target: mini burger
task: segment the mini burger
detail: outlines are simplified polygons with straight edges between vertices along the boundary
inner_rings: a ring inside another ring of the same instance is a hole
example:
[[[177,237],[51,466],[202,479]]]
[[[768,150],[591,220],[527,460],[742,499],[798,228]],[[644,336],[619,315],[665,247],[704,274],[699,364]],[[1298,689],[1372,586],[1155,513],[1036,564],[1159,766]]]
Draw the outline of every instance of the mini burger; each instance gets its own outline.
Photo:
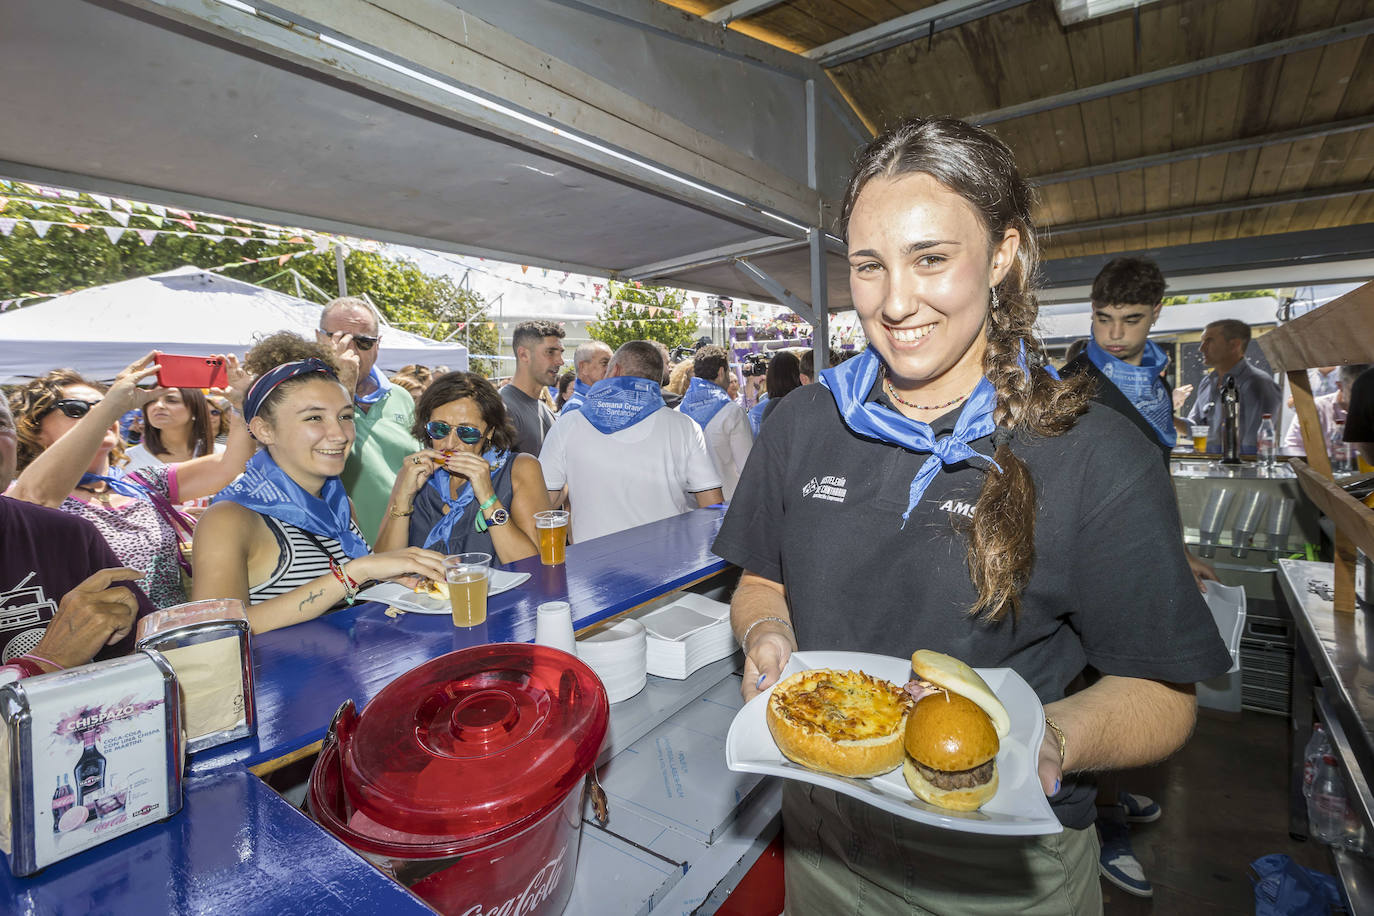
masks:
[[[1009,714],[983,679],[968,665],[945,654],[921,649],[912,656],[912,669],[916,676],[905,688],[916,703],[907,718],[904,735],[906,756],[902,771],[906,782],[916,796],[929,804],[952,810],[969,811],[979,808],[995,795],[999,783],[995,758],[1010,727]]]
[[[450,598],[448,584],[445,582],[426,579],[413,587],[413,589],[416,593],[428,595],[446,600]]]

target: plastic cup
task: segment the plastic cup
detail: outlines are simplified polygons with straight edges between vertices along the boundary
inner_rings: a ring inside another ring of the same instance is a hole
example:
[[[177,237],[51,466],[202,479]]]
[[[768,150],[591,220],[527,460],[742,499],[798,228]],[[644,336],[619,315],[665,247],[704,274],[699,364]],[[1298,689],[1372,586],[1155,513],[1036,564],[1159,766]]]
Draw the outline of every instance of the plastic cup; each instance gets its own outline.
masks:
[[[565,561],[565,551],[569,517],[569,512],[561,510],[552,510],[535,513],[535,517],[541,563],[550,566],[562,565]]]
[[[1205,425],[1196,425],[1190,427],[1190,433],[1193,445],[1193,450],[1198,453],[1205,453],[1209,434],[1209,427]]]
[[[487,601],[491,555],[484,553],[463,553],[444,557],[445,580],[448,586],[454,625],[460,627],[478,626],[486,621]]]
[[[542,602],[537,608],[535,644],[558,649],[576,655],[576,645],[573,627],[571,607],[567,601]]]

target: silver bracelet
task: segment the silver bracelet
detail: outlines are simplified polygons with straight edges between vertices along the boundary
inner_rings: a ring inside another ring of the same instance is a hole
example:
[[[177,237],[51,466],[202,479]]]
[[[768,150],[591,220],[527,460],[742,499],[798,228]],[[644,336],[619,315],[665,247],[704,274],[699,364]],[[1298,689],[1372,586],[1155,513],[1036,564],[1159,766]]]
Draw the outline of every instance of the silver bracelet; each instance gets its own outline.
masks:
[[[787,627],[795,635],[795,631],[791,624],[787,619],[775,616],[766,616],[756,620],[749,625],[740,641],[740,646],[747,652],[747,647],[748,639],[754,628],[761,624],[769,622],[775,622],[780,623]]]

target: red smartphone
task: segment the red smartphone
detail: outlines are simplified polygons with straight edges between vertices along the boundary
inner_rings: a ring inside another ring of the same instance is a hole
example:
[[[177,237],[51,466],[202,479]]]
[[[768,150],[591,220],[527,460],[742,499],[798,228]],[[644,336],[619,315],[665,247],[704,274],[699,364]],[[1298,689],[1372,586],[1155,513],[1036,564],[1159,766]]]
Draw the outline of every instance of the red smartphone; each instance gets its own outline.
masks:
[[[160,366],[156,379],[158,386],[163,387],[190,388],[224,388],[227,384],[227,373],[224,360],[216,357],[192,356],[158,353],[155,360]]]

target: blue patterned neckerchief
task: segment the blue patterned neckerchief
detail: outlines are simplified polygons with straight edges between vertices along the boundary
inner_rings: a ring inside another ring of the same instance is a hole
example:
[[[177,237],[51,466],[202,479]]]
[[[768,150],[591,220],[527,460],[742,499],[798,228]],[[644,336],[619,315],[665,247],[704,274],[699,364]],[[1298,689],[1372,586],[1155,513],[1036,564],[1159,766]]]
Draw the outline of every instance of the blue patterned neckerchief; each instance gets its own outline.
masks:
[[[634,376],[619,376],[612,378],[605,378],[593,385],[584,402],[581,412],[598,431],[609,434],[628,428],[645,419],[664,406],[661,388],[656,381]]]
[[[432,549],[437,545],[447,545],[454,528],[461,517],[466,506],[474,500],[475,496],[471,482],[466,480],[456,497],[450,497],[452,474],[442,467],[433,472],[426,485],[436,490],[444,504],[449,507],[449,512],[441,517],[426,537],[425,548]],[[508,461],[512,452],[490,449],[481,456],[490,466],[493,480]]]
[[[719,411],[732,402],[727,391],[709,380],[693,377],[690,381],[688,390],[678,408],[679,412],[688,415],[704,430]]]
[[[335,538],[351,559],[366,555],[371,552],[367,543],[352,529],[350,504],[342,481],[337,477],[326,478],[320,497],[312,496],[276,464],[267,450],[261,449],[250,459],[242,475],[213,498],[212,503],[228,500],[259,513],[289,523],[318,536]]]
[[[1160,346],[1147,340],[1139,367],[1115,357],[1099,346],[1094,338],[1090,338],[1085,351],[1089,360],[1115,385],[1149,423],[1161,443],[1172,449],[1178,441],[1173,423],[1172,395],[1161,376],[1168,363],[1168,357]]]

